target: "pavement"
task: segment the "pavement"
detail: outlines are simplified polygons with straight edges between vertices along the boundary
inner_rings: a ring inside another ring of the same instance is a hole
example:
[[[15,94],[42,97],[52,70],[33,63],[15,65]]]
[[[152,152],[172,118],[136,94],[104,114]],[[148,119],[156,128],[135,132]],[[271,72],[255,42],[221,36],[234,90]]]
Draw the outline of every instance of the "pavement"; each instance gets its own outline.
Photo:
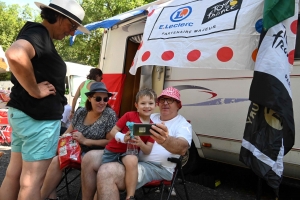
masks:
[[[207,171],[196,174],[191,174],[186,176],[188,193],[191,200],[256,200],[257,178],[251,170],[220,163],[212,162]],[[75,200],[78,193],[79,195],[78,199],[81,200],[80,180],[80,176],[76,180],[69,185],[69,199],[68,197],[66,188],[64,188],[57,193],[61,200]],[[300,188],[282,185],[280,191],[280,200],[300,200]],[[0,146],[0,151],[4,152],[4,155],[0,159],[0,185],[4,178],[6,169],[8,165],[10,156],[10,147],[4,146]],[[144,195],[142,189],[138,189],[136,192],[136,196],[138,200],[153,200],[160,199],[160,193],[155,192],[151,192],[147,195]],[[178,181],[175,183],[177,196],[171,196],[170,200],[185,199],[185,193],[182,185]],[[263,190],[261,200],[265,200],[274,199],[272,190],[265,184],[263,184]],[[80,172],[77,170],[73,170],[68,176],[68,180],[70,180]],[[207,187],[213,185],[209,184],[212,181],[219,180],[219,185],[216,187]],[[120,194],[120,200],[125,199],[125,194]],[[167,190],[165,191],[163,200],[167,198]],[[58,186],[58,190],[64,186],[64,183]],[[181,199],[178,194],[182,197]]]

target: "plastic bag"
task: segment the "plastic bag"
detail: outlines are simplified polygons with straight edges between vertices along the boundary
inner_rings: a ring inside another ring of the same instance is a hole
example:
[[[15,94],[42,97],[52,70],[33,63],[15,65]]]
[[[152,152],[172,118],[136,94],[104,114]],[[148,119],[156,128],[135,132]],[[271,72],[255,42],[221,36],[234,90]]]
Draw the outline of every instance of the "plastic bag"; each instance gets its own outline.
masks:
[[[0,145],[11,145],[11,136],[12,128],[8,125],[0,125]],[[1,117],[0,119],[1,121]]]
[[[80,169],[81,165],[81,149],[79,143],[75,140],[73,139],[72,134],[68,133],[66,134],[65,134],[59,139],[58,146],[58,155],[59,159],[60,169],[64,169],[66,167],[70,167],[78,169]]]

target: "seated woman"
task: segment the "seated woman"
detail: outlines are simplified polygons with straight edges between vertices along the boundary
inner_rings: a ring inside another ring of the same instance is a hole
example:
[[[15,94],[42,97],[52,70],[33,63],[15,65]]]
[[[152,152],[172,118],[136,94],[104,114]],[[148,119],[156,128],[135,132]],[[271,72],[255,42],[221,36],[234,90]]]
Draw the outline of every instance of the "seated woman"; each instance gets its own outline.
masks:
[[[74,130],[78,130],[73,133],[73,138],[78,141],[81,147],[82,152],[82,156],[87,152],[93,149],[103,149],[108,142],[107,136],[108,134],[114,126],[117,120],[115,112],[111,109],[107,103],[109,99],[112,94],[108,92],[105,85],[101,82],[96,82],[91,85],[90,92],[85,93],[89,100],[86,101],[85,108],[80,108],[75,114],[71,124],[65,133],[68,133]],[[56,193],[56,188],[62,176],[62,171],[60,168],[58,156],[53,158],[53,159],[47,171],[46,176],[41,189],[41,195],[42,199],[46,199],[47,197],[50,199],[58,199]]]
[[[69,119],[72,119],[75,112],[75,109],[77,101],[80,96],[81,99],[79,104],[79,108],[85,106],[85,101],[86,103],[87,98],[85,95],[85,93],[89,92],[91,87],[92,83],[97,82],[101,82],[103,73],[102,73],[101,69],[97,68],[92,68],[87,76],[87,80],[83,81],[79,86],[73,98]]]

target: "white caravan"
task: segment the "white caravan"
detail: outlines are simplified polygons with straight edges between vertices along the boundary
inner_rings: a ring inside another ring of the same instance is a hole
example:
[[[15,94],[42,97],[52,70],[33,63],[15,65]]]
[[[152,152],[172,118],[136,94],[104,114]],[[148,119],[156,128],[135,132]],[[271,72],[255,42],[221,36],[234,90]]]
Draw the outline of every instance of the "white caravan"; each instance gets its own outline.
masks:
[[[190,120],[194,131],[193,136],[193,144],[187,161],[186,167],[190,172],[196,168],[200,169],[200,165],[198,155],[203,158],[245,167],[245,165],[239,161],[239,156],[248,109],[250,104],[249,97],[249,90],[253,75],[253,71],[231,70],[201,69],[189,68],[175,68],[160,66],[155,66],[141,67],[143,71],[139,68],[135,76],[129,74],[129,70],[138,47],[145,25],[146,15],[138,15],[122,21],[110,28],[105,29],[104,33],[99,61],[100,68],[104,74],[126,75],[123,87],[122,101],[120,107],[120,116],[130,110],[134,110],[134,97],[139,88],[145,86],[152,87],[159,94],[163,88],[173,86],[180,89],[183,105],[179,113]],[[295,144],[291,151],[284,158],[284,175],[293,178],[300,179],[300,142],[299,138],[300,130],[300,94],[297,87],[300,86],[300,62],[295,61],[295,66],[291,75],[291,85],[293,93],[293,102],[296,137]],[[149,4],[135,10],[147,9],[150,5],[163,3],[167,1],[158,1],[153,3]]]

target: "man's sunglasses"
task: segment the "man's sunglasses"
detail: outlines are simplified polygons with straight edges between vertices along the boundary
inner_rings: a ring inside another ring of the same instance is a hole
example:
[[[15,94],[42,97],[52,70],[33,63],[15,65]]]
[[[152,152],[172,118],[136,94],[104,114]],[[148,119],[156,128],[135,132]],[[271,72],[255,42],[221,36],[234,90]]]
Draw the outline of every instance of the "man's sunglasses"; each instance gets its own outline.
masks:
[[[176,100],[172,98],[159,98],[158,101],[159,103],[164,104],[166,102],[168,103],[166,104],[171,104]]]
[[[99,96],[95,97],[92,98],[94,98],[96,102],[101,102],[103,99],[103,102],[108,102],[109,101],[109,97],[105,97],[103,98]]]

